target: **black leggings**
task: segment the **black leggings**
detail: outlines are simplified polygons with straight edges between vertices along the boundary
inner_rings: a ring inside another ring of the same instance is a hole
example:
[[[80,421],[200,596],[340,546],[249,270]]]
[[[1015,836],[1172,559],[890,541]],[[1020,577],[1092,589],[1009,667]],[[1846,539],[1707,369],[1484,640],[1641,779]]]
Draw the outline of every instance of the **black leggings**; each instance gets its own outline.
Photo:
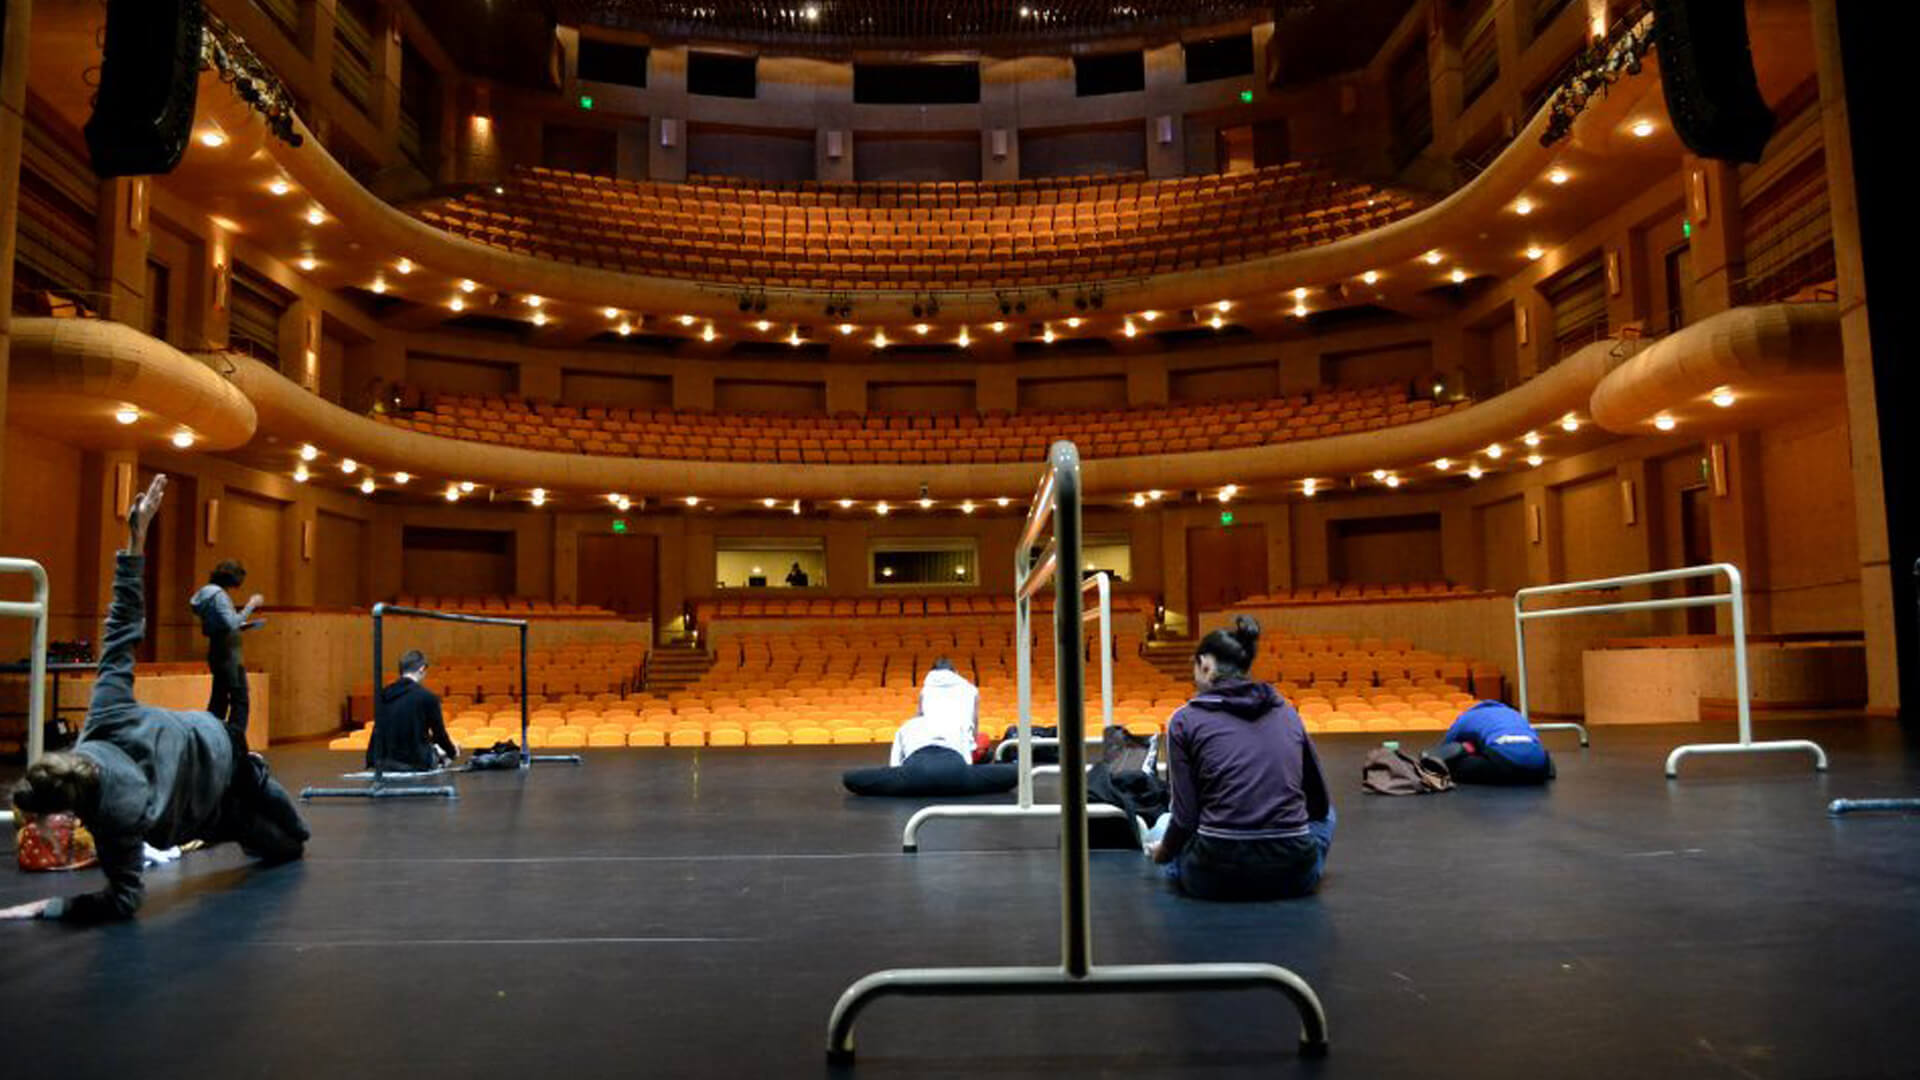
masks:
[[[960,796],[1000,793],[1012,790],[1018,782],[1018,766],[1013,764],[970,764],[957,752],[941,746],[927,746],[915,751],[900,766],[857,769],[843,773],[843,784],[853,794],[867,796]]]
[[[272,776],[264,760],[248,753],[244,732],[229,724],[227,728],[235,759],[233,776],[223,801],[215,840],[232,840],[248,855],[272,863],[301,859],[310,832],[286,790]]]
[[[1556,776],[1550,755],[1541,767],[1528,767],[1517,765],[1493,751],[1483,748],[1471,750],[1459,743],[1445,743],[1428,753],[1444,762],[1451,777],[1456,783],[1507,786],[1519,786],[1543,784]]]
[[[250,718],[250,697],[242,652],[237,644],[229,645],[213,641],[209,647],[207,662],[212,679],[210,698],[207,710],[218,720],[245,732]]]

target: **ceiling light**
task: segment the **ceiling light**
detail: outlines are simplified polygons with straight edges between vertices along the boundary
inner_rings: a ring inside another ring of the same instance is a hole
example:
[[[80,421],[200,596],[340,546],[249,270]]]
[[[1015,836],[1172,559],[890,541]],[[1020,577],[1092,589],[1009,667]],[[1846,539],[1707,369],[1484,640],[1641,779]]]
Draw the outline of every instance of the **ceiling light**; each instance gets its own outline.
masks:
[[[318,457],[319,453],[318,449],[311,444],[303,444],[299,452],[299,455],[302,461],[310,462],[314,460]]]
[[[890,512],[890,508],[887,502],[881,501],[876,504],[875,509],[876,514],[880,516],[887,516]]]
[[[701,339],[705,342],[712,342],[716,336],[716,332],[712,323],[708,323],[703,329],[701,335]]]
[[[913,330],[917,335],[924,336],[929,332],[931,328],[929,324],[922,322],[914,325]]]
[[[1083,320],[1079,316],[1070,317],[1065,320],[1067,325],[1071,329],[1077,329],[1082,324]]]
[[[924,496],[919,499],[919,504],[922,509],[930,509],[933,505],[933,499]]]
[[[632,504],[628,497],[621,495],[615,506],[619,511],[624,512],[630,510]]]
[[[1533,202],[1528,198],[1523,196],[1517,200],[1513,205],[1514,212],[1522,216],[1530,215],[1534,208]]]
[[[1163,491],[1156,489],[1147,491],[1147,495],[1150,500],[1157,501],[1163,499]]]
[[[1317,491],[1317,480],[1309,478],[1302,482],[1302,491],[1305,496],[1310,497],[1314,496]]]
[[[401,258],[396,264],[396,270],[403,275],[407,275],[412,273],[414,266],[408,258]]]
[[[478,284],[470,279],[463,279],[459,284],[460,291],[467,294],[471,294],[475,292]]]
[[[1221,315],[1217,313],[1209,319],[1209,326],[1217,331],[1224,326],[1224,321]]]
[[[196,437],[190,430],[183,428],[176,431],[171,438],[172,445],[181,449],[187,449],[192,447]]]
[[[841,508],[846,509],[851,508],[854,504],[854,500],[847,498],[842,498],[837,501]]]
[[[1296,301],[1304,300],[1309,291],[1305,286],[1293,288],[1292,294]]]
[[[458,485],[459,490],[464,494],[473,492],[476,488],[476,484],[471,481],[461,481]]]
[[[1659,430],[1664,432],[1673,430],[1676,426],[1676,419],[1669,414],[1664,413],[1655,417],[1653,422],[1655,427]]]
[[[684,328],[690,326],[695,322],[695,317],[690,314],[683,314],[677,317],[679,322]]]
[[[1442,457],[1435,460],[1434,464],[1436,469],[1440,471],[1449,471],[1452,467],[1453,463],[1450,458]]]
[[[1056,339],[1056,335],[1050,326],[1044,328],[1042,336],[1043,343],[1052,344]]]
[[[400,471],[393,474],[393,479],[396,484],[405,485],[409,483],[411,479],[411,474],[405,471]]]
[[[977,505],[970,500],[966,500],[959,506],[964,514],[973,514]]]
[[[791,331],[786,340],[790,346],[797,347],[801,346],[804,341],[797,328]]]
[[[1001,496],[995,500],[997,505],[1003,508],[1008,506],[1011,501],[1009,497]]]
[[[115,411],[114,418],[120,425],[130,425],[136,423],[140,417],[140,413],[137,408],[130,406],[123,406]]]
[[[1430,265],[1437,265],[1442,261],[1443,257],[1441,253],[1437,250],[1431,250],[1423,256],[1424,261]]]
[[[459,485],[450,482],[444,492],[444,499],[449,502],[457,502],[462,494]]]
[[[1131,338],[1135,337],[1138,331],[1135,324],[1130,317],[1123,321],[1123,333],[1126,337]]]
[[[532,308],[538,309],[543,306],[543,298],[537,295],[529,295],[523,297],[523,303]]]
[[[1643,119],[1635,122],[1630,129],[1633,135],[1640,138],[1645,138],[1651,136],[1656,128],[1651,120]]]
[[[532,324],[538,327],[543,327],[549,322],[548,317],[544,312],[536,311],[531,320]]]
[[[990,329],[996,334],[1003,333],[1006,327],[1006,323],[1002,321],[995,321],[990,324]]]
[[[1382,468],[1376,468],[1371,474],[1373,479],[1377,481],[1383,481],[1388,474],[1386,470]]]
[[[1132,505],[1137,508],[1141,508],[1145,506],[1147,502],[1146,497],[1141,493],[1135,493],[1132,497]]]
[[[310,477],[309,471],[304,463],[297,464],[292,476],[295,482],[300,483],[305,483]]]
[[[685,504],[690,507],[697,506],[700,501],[699,497],[694,495],[689,495],[684,498]]]
[[[1362,275],[1363,282],[1368,285],[1373,285],[1377,283],[1380,277],[1379,273],[1373,270],[1369,270]]]
[[[1532,467],[1538,467],[1544,460],[1542,456],[1538,453],[1534,453],[1529,455],[1526,459],[1527,464]]]
[[[1496,443],[1488,446],[1485,452],[1489,458],[1497,460],[1503,455],[1504,451],[1500,444]]]
[[[850,323],[842,323],[837,326],[838,332],[844,336],[850,335],[855,331],[856,327]]]
[[[612,307],[608,307],[603,310],[604,317],[610,321],[619,318],[621,312],[616,308]]]
[[[1217,497],[1220,502],[1226,502],[1232,499],[1236,495],[1238,490],[1237,485],[1229,484],[1222,487],[1219,491]]]
[[[764,507],[771,508],[777,504],[777,500],[768,496],[762,500]]]
[[[1386,478],[1384,482],[1388,488],[1397,488],[1401,483],[1401,479],[1396,475],[1389,474]]]
[[[764,333],[770,330],[772,323],[768,320],[763,319],[758,321],[754,324],[757,330]]]
[[[1536,261],[1544,256],[1544,249],[1537,245],[1530,245],[1525,251],[1525,257],[1530,261]]]
[[[1569,174],[1564,168],[1556,166],[1549,171],[1547,175],[1548,181],[1555,185],[1561,185],[1567,182],[1569,178]]]
[[[289,193],[291,189],[289,184],[283,179],[276,178],[267,186],[270,193],[276,196],[283,196]]]
[[[1304,318],[1310,313],[1308,308],[1303,304],[1298,304],[1291,310],[1291,314],[1296,318]]]
[[[303,255],[298,261],[299,268],[305,271],[312,271],[317,265],[317,261],[312,255]]]
[[[376,294],[384,294],[387,290],[388,286],[383,278],[377,278],[371,283],[370,290]]]
[[[606,497],[608,502],[611,504],[617,505],[622,497],[619,493],[609,493]]]
[[[449,302],[449,307],[452,311],[457,312],[464,310],[465,304],[464,299],[458,296],[454,296]]]
[[[372,494],[376,489],[375,479],[370,475],[363,478],[359,486],[360,491],[364,494]]]
[[[954,342],[962,349],[970,347],[971,339],[967,329],[963,326],[960,330]]]
[[[358,470],[358,464],[353,458],[343,458],[339,463],[340,471],[344,474],[351,474]]]
[[[1150,323],[1156,321],[1159,317],[1160,313],[1156,310],[1148,310],[1141,312],[1141,318]]]
[[[1456,284],[1463,283],[1466,279],[1466,274],[1464,270],[1456,267],[1449,273],[1449,279]]]
[[[1562,430],[1569,433],[1576,432],[1580,426],[1580,421],[1574,414],[1570,412],[1563,417],[1559,423]]]
[[[209,129],[200,133],[198,137],[201,144],[210,148],[218,148],[224,145],[228,140],[224,134],[216,130]]]
[[[1477,462],[1470,464],[1467,470],[1467,474],[1470,479],[1477,480],[1483,475],[1483,469]]]
[[[796,499],[791,502],[790,510],[793,515],[799,515],[802,511],[802,505],[800,500]]]
[[[810,4],[803,9],[803,16],[810,22],[819,20],[820,12],[818,7]]]
[[[325,222],[325,216],[323,210],[317,206],[313,206],[308,212],[305,218],[310,225],[318,226]]]
[[[1223,313],[1230,311],[1232,307],[1232,302],[1228,300],[1222,300],[1217,302],[1214,306],[1217,311]]]
[[[876,329],[873,337],[871,340],[872,347],[877,350],[883,349],[887,347],[889,342],[885,335],[883,330]]]
[[[1712,392],[1710,400],[1716,407],[1725,408],[1731,407],[1735,402],[1736,398],[1730,387],[1721,387]]]
[[[1523,443],[1529,447],[1536,447],[1541,443],[1541,438],[1537,431],[1528,431],[1522,438]]]
[[[618,335],[622,337],[630,336],[633,328],[629,322],[623,321],[615,328]]]
[[[543,506],[547,498],[547,492],[542,488],[536,488],[531,491],[530,501],[532,505],[536,507]]]

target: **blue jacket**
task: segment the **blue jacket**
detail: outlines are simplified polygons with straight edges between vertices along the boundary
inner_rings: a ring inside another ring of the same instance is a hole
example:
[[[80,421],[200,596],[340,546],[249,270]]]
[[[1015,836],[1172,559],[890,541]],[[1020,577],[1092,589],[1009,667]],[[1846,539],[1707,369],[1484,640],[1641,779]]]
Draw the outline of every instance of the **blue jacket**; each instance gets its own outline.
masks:
[[[1497,756],[1519,767],[1531,769],[1543,768],[1548,760],[1548,754],[1537,734],[1519,712],[1499,702],[1480,701],[1463,711],[1446,733],[1443,742],[1471,744],[1475,752]]]

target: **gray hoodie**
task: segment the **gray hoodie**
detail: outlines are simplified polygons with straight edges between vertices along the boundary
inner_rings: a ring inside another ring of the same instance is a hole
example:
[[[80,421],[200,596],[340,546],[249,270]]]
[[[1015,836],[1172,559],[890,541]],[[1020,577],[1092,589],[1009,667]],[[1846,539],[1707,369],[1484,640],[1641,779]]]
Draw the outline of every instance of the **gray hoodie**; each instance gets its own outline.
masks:
[[[196,591],[190,599],[190,609],[200,618],[204,635],[211,641],[218,642],[249,627],[241,618],[226,590],[220,585],[209,582]]]

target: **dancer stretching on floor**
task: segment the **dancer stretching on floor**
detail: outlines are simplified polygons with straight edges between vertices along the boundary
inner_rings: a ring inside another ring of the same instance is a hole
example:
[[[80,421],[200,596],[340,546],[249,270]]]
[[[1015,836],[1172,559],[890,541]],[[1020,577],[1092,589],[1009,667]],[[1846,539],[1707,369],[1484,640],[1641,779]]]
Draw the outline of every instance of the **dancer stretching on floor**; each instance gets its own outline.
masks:
[[[1518,711],[1497,701],[1479,701],[1462,712],[1444,736],[1440,745],[1427,752],[1445,764],[1456,783],[1511,786],[1540,785],[1556,777],[1553,762],[1537,733]]]
[[[907,721],[895,736],[889,767],[853,770],[843,774],[843,784],[855,795],[888,796],[953,796],[999,793],[1011,790],[1019,781],[1016,764],[972,764],[978,720],[978,691],[944,657],[935,661],[922,686],[919,714]]]
[[[84,728],[73,750],[43,754],[11,792],[17,811],[37,815],[73,811],[93,834],[108,887],[98,893],[36,901],[0,910],[0,919],[56,918],[85,923],[131,918],[143,900],[143,841],[164,850],[195,839],[210,843],[233,840],[248,854],[271,864],[301,858],[309,832],[287,794],[271,776],[263,759],[247,751],[244,732],[204,712],[174,711],[140,704],[133,696],[134,650],[144,636],[143,549],[148,527],[160,508],[167,483],[161,474],[127,511],[129,543],[118,555],[102,653]]]

